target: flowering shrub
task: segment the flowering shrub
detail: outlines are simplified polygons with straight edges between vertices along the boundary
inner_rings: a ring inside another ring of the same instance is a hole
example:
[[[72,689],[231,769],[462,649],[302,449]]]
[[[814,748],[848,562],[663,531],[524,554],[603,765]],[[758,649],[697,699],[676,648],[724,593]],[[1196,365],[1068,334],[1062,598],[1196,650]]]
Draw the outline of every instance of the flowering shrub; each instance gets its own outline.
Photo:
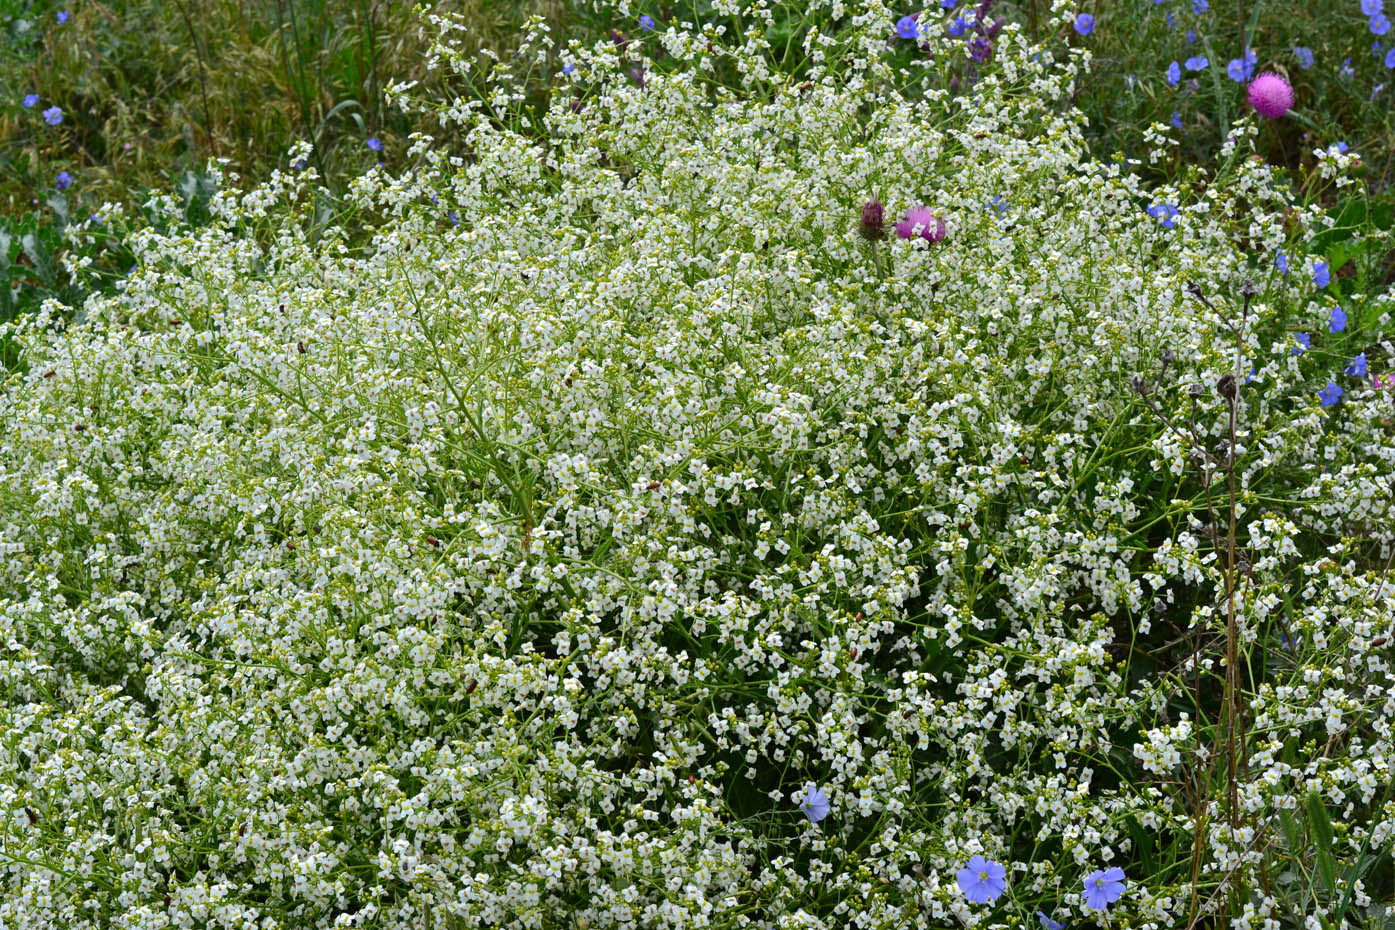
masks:
[[[1387,572],[1395,547],[1389,395],[1366,381],[1391,369],[1390,294],[1342,293],[1347,325],[1324,332],[1334,302],[1306,275],[1273,268],[1278,248],[1322,234],[1328,218],[1292,200],[1265,163],[1244,157],[1257,125],[1246,120],[1212,183],[1145,192],[1133,175],[1086,158],[1079,113],[1062,104],[1081,72],[1080,51],[1028,47],[1015,24],[998,30],[969,94],[953,97],[889,66],[898,11],[869,0],[820,6],[848,28],[807,37],[808,79],[749,94],[706,79],[718,67],[756,88],[773,73],[762,34],[663,23],[643,32],[683,65],[635,80],[621,41],[575,46],[544,113],[530,108],[510,67],[490,66],[480,99],[398,99],[462,133],[465,154],[416,136],[409,171],[370,170],[350,190],[377,230],[366,251],[318,214],[313,164],[241,194],[220,183],[205,226],[181,229],[174,200],[151,200],[176,228],[133,234],[137,267],[114,294],[91,296],[68,325],[55,301],[3,329],[24,351],[0,398],[0,671],[7,693],[0,767],[0,924],[9,927],[734,927],[1075,926],[1086,919],[1148,929],[1233,918],[1237,927],[1312,927],[1390,900],[1392,683]],[[469,71],[448,21],[428,15],[440,67]],[[937,56],[973,56],[962,39],[931,37]],[[550,39],[538,27],[523,60],[545,59]],[[886,235],[885,223],[910,214],[909,238]],[[1321,154],[1334,179],[1352,160]]]

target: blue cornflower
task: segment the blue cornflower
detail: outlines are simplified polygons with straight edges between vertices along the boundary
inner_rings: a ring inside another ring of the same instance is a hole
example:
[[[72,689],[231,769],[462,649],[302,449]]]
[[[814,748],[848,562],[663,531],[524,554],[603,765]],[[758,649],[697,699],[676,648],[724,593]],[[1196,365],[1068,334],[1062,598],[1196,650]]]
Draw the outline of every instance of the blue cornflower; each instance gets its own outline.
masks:
[[[1361,8],[1363,15],[1370,17],[1378,14],[1383,11],[1383,4],[1382,0],[1361,0]]]
[[[1209,59],[1204,56],[1196,56],[1186,60],[1185,67],[1190,71],[1198,71],[1206,69],[1209,65]]]
[[[1347,316],[1343,309],[1339,306],[1335,306],[1331,312],[1329,322],[1329,331],[1332,333],[1338,333],[1345,329],[1347,322]]]
[[[951,37],[961,37],[967,30],[969,25],[967,20],[962,14],[954,19],[947,28],[948,35]]]
[[[1339,400],[1343,393],[1342,388],[1330,380],[1326,387],[1319,392],[1319,398],[1322,406],[1327,407],[1335,405]]]
[[[1283,251],[1278,251],[1275,261],[1275,266],[1280,273],[1286,274],[1289,270],[1289,266],[1287,258]]]
[[[817,823],[826,817],[831,809],[827,794],[819,789],[814,783],[810,782],[805,784],[802,795],[798,798],[800,808],[812,822]]]
[[[22,101],[22,105],[26,108],[31,108],[35,106],[39,100],[39,95],[33,93],[25,95]]]
[[[1164,228],[1171,229],[1175,227],[1174,218],[1181,214],[1174,204],[1161,203],[1152,205],[1144,211],[1150,216],[1159,221]]]
[[[1170,64],[1167,70],[1167,79],[1171,86],[1177,87],[1181,79],[1181,69],[1179,63],[1174,60]]]
[[[1294,339],[1297,344],[1292,350],[1292,354],[1296,355],[1303,354],[1311,345],[1310,335],[1306,332],[1299,332],[1294,335]]]
[[[640,17],[639,24],[641,28],[647,31],[653,30],[655,27],[655,20],[650,16],[646,14]]]
[[[966,866],[958,871],[956,878],[959,886],[969,901],[976,903],[988,903],[997,899],[1003,892],[1006,886],[1006,871],[1004,865],[984,859],[982,855],[975,855],[969,859]]]
[[[1368,368],[1367,358],[1364,352],[1357,355],[1349,365],[1344,369],[1344,373],[1350,376],[1364,377],[1367,374]]]
[[[1193,7],[1195,14],[1200,15],[1206,13],[1209,8],[1209,4],[1208,0],[1193,0]]]
[[[58,25],[63,25],[69,20],[69,13],[66,11],[59,11],[56,15],[56,20]]]
[[[1299,65],[1305,70],[1311,69],[1314,63],[1314,58],[1313,53],[1310,48],[1300,46],[1293,49],[1295,57]]]
[[[1088,35],[1094,30],[1095,23],[1095,19],[1093,15],[1085,13],[1078,14],[1074,22],[1074,28],[1077,33],[1083,36]]]
[[[1384,62],[1386,69],[1395,69],[1395,45],[1389,50],[1388,50],[1385,56]]]
[[[45,122],[51,126],[56,126],[62,123],[63,115],[61,108],[55,105],[43,111],[42,116]]]
[[[1106,870],[1097,870],[1084,878],[1084,897],[1086,906],[1098,910],[1102,910],[1123,896],[1125,888],[1125,876],[1123,870],[1117,866]]]
[[[917,38],[919,30],[918,23],[918,14],[909,14],[904,16],[897,22],[896,29],[897,35],[903,39],[913,39]]]
[[[1329,267],[1326,262],[1318,261],[1314,266],[1312,273],[1312,279],[1315,285],[1319,288],[1325,288],[1330,281]]]
[[[1037,910],[1036,915],[1044,930],[1064,930],[1066,924],[1056,921],[1048,916],[1043,911]]]
[[[69,173],[65,170],[60,172],[56,179],[56,185],[59,190],[65,190],[72,185],[73,179]]]
[[[1388,18],[1382,13],[1378,13],[1370,17],[1368,24],[1369,29],[1371,33],[1378,36],[1382,36],[1388,33],[1390,29],[1390,23]]]
[[[378,152],[382,150],[382,143],[377,137],[371,137],[365,142],[368,149],[374,152]]]

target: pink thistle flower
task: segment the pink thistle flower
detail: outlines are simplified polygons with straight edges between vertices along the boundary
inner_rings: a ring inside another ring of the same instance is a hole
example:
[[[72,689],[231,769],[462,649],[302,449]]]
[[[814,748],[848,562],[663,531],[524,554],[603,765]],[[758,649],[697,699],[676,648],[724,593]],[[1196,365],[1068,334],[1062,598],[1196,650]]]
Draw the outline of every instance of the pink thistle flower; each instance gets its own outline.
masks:
[[[906,213],[902,220],[895,225],[896,234],[903,239],[911,239],[918,235],[932,243],[941,241],[947,233],[945,225],[941,219],[932,213],[927,206],[922,205],[913,208]]]
[[[1281,76],[1271,72],[1263,72],[1248,86],[1248,101],[1260,115],[1268,119],[1276,119],[1285,115],[1293,106],[1295,98],[1292,86]]]

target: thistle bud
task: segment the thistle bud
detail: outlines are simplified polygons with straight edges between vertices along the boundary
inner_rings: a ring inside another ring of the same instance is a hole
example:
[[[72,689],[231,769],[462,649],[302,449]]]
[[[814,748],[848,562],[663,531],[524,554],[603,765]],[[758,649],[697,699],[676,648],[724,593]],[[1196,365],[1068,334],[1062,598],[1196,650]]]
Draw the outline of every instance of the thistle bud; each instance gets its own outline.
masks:
[[[870,241],[876,241],[885,237],[885,227],[884,208],[877,198],[869,199],[862,207],[861,211],[859,232],[862,236]]]

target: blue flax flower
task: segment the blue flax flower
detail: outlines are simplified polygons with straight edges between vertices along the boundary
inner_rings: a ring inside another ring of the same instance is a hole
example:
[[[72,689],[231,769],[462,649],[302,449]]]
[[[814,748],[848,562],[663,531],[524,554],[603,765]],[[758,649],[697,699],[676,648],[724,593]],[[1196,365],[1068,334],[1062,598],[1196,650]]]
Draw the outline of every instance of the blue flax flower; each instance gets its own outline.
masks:
[[[1275,261],[1275,266],[1280,273],[1286,274],[1289,270],[1289,266],[1287,258],[1283,251],[1278,251]]]
[[[957,4],[957,0],[941,0],[940,4],[942,8],[947,9],[954,9]]]
[[[63,115],[61,108],[55,105],[43,111],[42,116],[45,122],[51,126],[56,126],[62,123]]]
[[[1189,29],[1187,32],[1185,37],[1188,44],[1193,44],[1196,39],[1196,35],[1194,30]]]
[[[1368,362],[1364,352],[1357,355],[1349,365],[1344,369],[1344,373],[1350,376],[1363,377],[1368,373]]]
[[[640,27],[646,31],[654,30],[655,26],[655,22],[653,18],[647,14],[641,16],[639,20]]]
[[[1361,8],[1363,15],[1370,17],[1383,12],[1383,4],[1382,0],[1361,0]]]
[[[1251,49],[1247,48],[1243,57],[1232,59],[1227,66],[1227,74],[1234,81],[1241,83],[1248,81],[1253,77],[1258,55]]]
[[[967,20],[962,14],[954,19],[947,28],[948,36],[957,38],[961,36],[970,28]]]
[[[63,25],[69,20],[69,13],[66,11],[59,11],[56,15],[56,21],[58,25]]]
[[[1310,48],[1298,46],[1293,49],[1295,57],[1299,65],[1305,70],[1311,69],[1314,63],[1314,58],[1313,53]]]
[[[1177,207],[1172,204],[1162,203],[1164,204],[1155,204],[1147,208],[1145,212],[1150,216],[1159,221],[1164,228],[1170,229],[1175,228],[1174,219],[1181,214]]]
[[[1200,71],[1206,69],[1209,65],[1209,58],[1202,56],[1196,56],[1186,60],[1185,67],[1190,71]]]
[[[1175,28],[1175,19],[1172,13],[1170,12],[1165,14],[1165,21],[1169,29]]]
[[[24,96],[21,104],[26,108],[31,108],[35,106],[39,100],[39,96],[33,92]]]
[[[1180,111],[1173,111],[1170,119],[1170,123],[1176,130],[1183,130],[1183,124]]]
[[[1311,345],[1310,335],[1306,332],[1299,332],[1294,335],[1294,339],[1297,344],[1292,348],[1292,354],[1296,355],[1303,354]]]
[[[1206,13],[1209,8],[1209,4],[1208,0],[1193,0],[1193,7],[1195,14],[1200,15]]]
[[[1086,906],[1096,910],[1103,910],[1110,904],[1122,897],[1125,889],[1125,876],[1123,870],[1117,866],[1106,870],[1097,870],[1084,878],[1084,896]]]
[[[1390,29],[1390,20],[1382,13],[1377,13],[1369,19],[1368,25],[1371,33],[1378,36],[1386,35]]]
[[[382,148],[382,143],[377,137],[371,137],[365,142],[368,149],[374,152],[380,152]]]
[[[1178,62],[1174,60],[1170,64],[1167,70],[1167,79],[1171,86],[1177,87],[1181,79],[1181,68]]]
[[[1095,24],[1095,18],[1090,14],[1083,13],[1078,14],[1074,22],[1074,28],[1077,33],[1083,36],[1089,35],[1094,30]]]
[[[984,859],[982,855],[974,855],[957,874],[958,885],[970,901],[976,903],[989,903],[1000,897],[1006,886],[1006,871],[1004,865]]]
[[[1331,333],[1338,333],[1345,329],[1347,322],[1347,316],[1343,309],[1339,306],[1335,306],[1332,310],[1330,316],[1329,325]]]
[[[1384,62],[1386,69],[1395,69],[1395,45],[1392,48],[1388,50],[1385,56]]]
[[[1042,911],[1038,910],[1036,915],[1044,930],[1064,930],[1065,924],[1051,918]]]
[[[908,14],[897,21],[896,32],[900,38],[909,40],[917,38],[919,32],[918,21],[918,14]]]
[[[804,812],[811,822],[817,823],[826,817],[830,810],[828,795],[811,782],[804,786],[803,793],[799,798],[799,807]]]
[[[1312,273],[1312,279],[1315,285],[1319,288],[1324,288],[1330,283],[1330,276],[1328,264],[1319,260],[1314,266]]]
[[[65,190],[72,185],[73,179],[69,173],[65,170],[60,172],[56,179],[56,185],[59,190]]]
[[[1322,406],[1327,407],[1335,405],[1339,400],[1343,393],[1342,388],[1330,380],[1325,388],[1319,392],[1319,398]]]

